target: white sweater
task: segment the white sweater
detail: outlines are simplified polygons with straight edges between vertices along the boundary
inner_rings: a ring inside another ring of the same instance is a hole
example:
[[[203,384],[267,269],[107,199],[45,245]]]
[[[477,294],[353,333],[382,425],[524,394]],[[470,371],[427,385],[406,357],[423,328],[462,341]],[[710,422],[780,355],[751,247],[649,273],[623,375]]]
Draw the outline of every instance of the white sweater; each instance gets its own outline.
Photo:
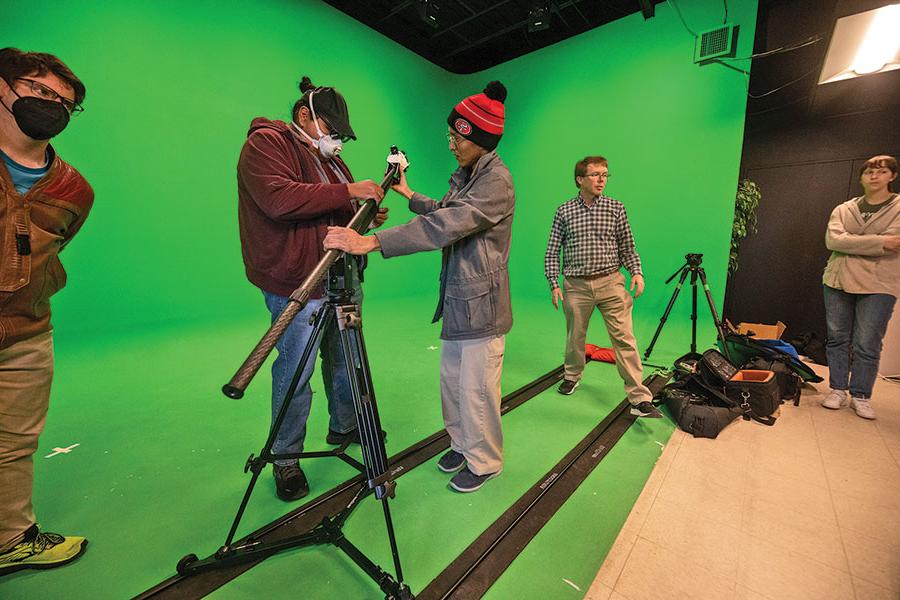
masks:
[[[858,205],[859,198],[854,198],[839,205],[832,212],[826,232],[825,241],[827,248],[832,251],[824,272],[823,281],[825,285],[851,293],[862,294],[879,293],[900,296],[900,252],[885,252],[883,246],[884,236],[900,235],[900,196],[894,194],[892,198],[866,222],[862,218]]]

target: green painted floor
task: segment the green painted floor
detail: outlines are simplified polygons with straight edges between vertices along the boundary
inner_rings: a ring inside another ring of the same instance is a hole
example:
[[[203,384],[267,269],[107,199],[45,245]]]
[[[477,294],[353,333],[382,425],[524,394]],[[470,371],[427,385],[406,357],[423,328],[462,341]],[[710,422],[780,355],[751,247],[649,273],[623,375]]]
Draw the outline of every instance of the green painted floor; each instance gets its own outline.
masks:
[[[262,447],[269,419],[269,369],[265,366],[242,401],[228,400],[218,391],[268,326],[264,312],[257,319],[224,324],[216,329],[184,326],[126,336],[84,340],[57,336],[57,366],[50,414],[36,459],[35,505],[41,524],[50,530],[90,537],[87,554],[70,566],[50,571],[17,573],[0,579],[0,598],[39,598],[96,599],[132,597],[173,574],[177,559],[192,552],[204,557],[221,545],[249,478],[242,470],[246,457]],[[601,420],[625,396],[614,366],[589,362],[582,385],[568,398],[550,389],[504,417],[505,466],[503,475],[472,495],[452,493],[432,460],[400,478],[391,507],[406,578],[415,593],[423,587]],[[639,420],[490,590],[487,598],[582,598],[674,427],[668,420]],[[394,454],[441,428],[438,382],[439,327],[429,325],[433,304],[418,298],[388,303],[365,302],[365,333],[382,422],[389,433],[388,454]],[[318,547],[292,551],[273,557],[214,593],[212,598],[381,598],[378,588],[334,547]],[[564,337],[564,319],[544,300],[515,304],[516,324],[508,337],[502,388],[507,394],[561,364]],[[388,570],[392,570],[382,514],[377,502],[369,499],[358,508],[344,529],[348,537]],[[260,479],[238,536],[269,523],[300,503],[286,504],[276,498],[269,473]],[[336,459],[316,459],[303,462],[315,496],[354,475],[353,469]],[[671,319],[650,361],[663,365],[687,350],[687,320]],[[315,396],[306,449],[324,448],[327,420],[323,402]],[[595,319],[587,342],[608,345],[601,318]],[[657,322],[637,322],[638,340],[646,343]],[[80,444],[70,452],[44,459],[55,448]]]

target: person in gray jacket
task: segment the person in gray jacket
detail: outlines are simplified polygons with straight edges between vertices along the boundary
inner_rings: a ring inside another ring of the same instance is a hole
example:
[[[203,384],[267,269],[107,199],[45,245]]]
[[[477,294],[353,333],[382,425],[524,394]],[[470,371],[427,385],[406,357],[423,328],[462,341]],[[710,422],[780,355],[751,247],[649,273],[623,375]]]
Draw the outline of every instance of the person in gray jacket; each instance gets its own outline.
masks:
[[[829,369],[830,391],[821,402],[825,408],[838,409],[847,404],[848,388],[850,407],[863,419],[876,419],[870,400],[878,370],[883,339],[900,289],[900,197],[891,191],[890,184],[897,178],[898,162],[891,156],[879,155],[868,160],[860,171],[860,180],[865,196],[851,199],[837,206],[831,214],[826,233],[826,245],[831,252],[823,277],[827,332],[826,350]]]
[[[437,463],[441,471],[455,474],[448,485],[459,492],[473,492],[502,472],[502,436],[500,412],[500,386],[505,336],[512,326],[508,265],[515,194],[510,172],[495,151],[503,132],[506,89],[500,82],[490,82],[483,93],[467,97],[454,107],[448,118],[448,145],[460,166],[450,178],[450,189],[439,202],[410,189],[404,174],[393,189],[408,199],[410,210],[418,215],[407,223],[365,237],[348,228],[330,227],[324,243],[326,249],[335,248],[357,255],[379,250],[387,258],[443,248],[439,303],[432,322],[442,319],[440,381],[443,417],[452,447]]]

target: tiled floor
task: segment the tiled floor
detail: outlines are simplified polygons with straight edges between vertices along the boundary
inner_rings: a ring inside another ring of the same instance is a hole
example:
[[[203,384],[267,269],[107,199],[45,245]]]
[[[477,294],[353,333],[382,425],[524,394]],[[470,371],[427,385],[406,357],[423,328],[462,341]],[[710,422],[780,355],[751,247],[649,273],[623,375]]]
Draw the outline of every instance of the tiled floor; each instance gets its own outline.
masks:
[[[861,420],[849,407],[835,412],[818,405],[827,383],[804,389],[800,408],[785,404],[774,427],[738,420],[721,433],[717,440],[696,439],[678,430],[673,435],[585,598],[589,600],[634,600],[698,598],[715,600],[850,599],[863,600],[900,599],[900,384],[879,380],[873,394],[877,421]]]

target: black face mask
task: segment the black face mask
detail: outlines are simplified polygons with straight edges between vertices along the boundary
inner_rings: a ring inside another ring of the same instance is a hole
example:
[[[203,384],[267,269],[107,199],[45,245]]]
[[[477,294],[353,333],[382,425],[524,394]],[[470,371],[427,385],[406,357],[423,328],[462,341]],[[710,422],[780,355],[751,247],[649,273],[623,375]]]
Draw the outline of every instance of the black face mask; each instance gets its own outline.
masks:
[[[51,139],[63,131],[68,124],[70,116],[67,110],[60,102],[30,96],[20,97],[13,103],[11,110],[3,103],[4,107],[12,113],[19,128],[24,134],[33,139],[41,141]]]

